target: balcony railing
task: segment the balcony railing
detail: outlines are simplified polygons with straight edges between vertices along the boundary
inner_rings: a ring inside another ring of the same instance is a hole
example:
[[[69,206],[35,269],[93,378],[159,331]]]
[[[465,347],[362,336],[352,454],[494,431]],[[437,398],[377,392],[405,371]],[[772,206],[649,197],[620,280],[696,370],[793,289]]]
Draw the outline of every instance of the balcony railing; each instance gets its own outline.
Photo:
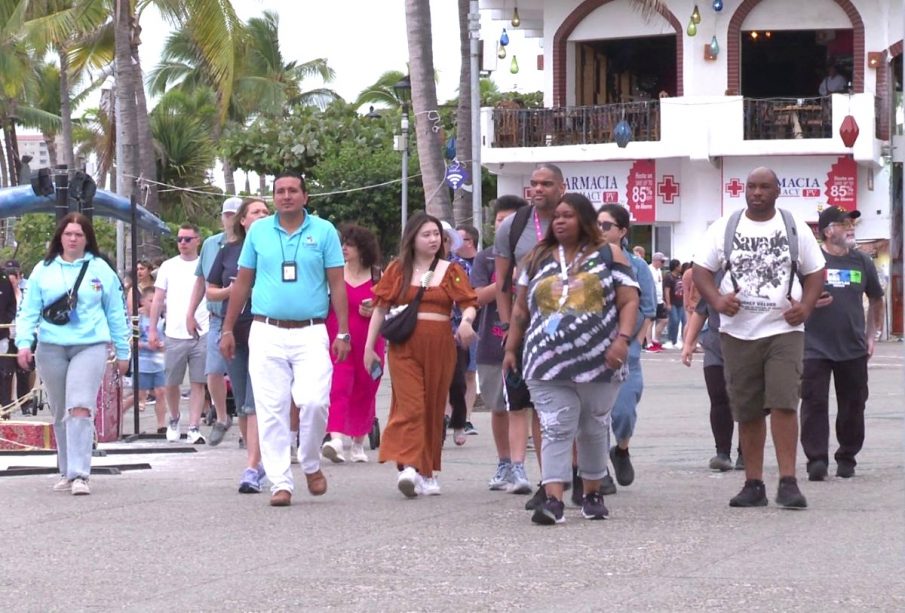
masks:
[[[832,109],[831,96],[815,98],[790,98],[744,99],[744,139],[749,140],[813,139],[832,137]]]
[[[632,127],[634,141],[658,141],[660,137],[660,111],[659,100],[644,101],[597,106],[527,109],[504,107],[495,108],[492,113],[495,136],[493,146],[502,148],[597,144],[614,143],[613,129],[621,119],[625,119]]]

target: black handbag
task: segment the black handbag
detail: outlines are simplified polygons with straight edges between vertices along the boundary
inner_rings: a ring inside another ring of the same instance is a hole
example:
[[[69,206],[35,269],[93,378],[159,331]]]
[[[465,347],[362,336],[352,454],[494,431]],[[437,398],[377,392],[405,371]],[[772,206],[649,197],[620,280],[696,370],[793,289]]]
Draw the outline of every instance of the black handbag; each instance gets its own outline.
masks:
[[[65,294],[51,303],[42,310],[42,317],[49,323],[56,325],[67,325],[70,321],[71,313],[76,307],[78,298],[77,291],[86,272],[89,262],[87,259],[83,264],[73,287]]]
[[[416,326],[418,310],[424,292],[429,281],[429,277],[422,279],[421,285],[415,297],[410,303],[391,308],[387,314],[381,328],[381,334],[388,342],[397,344],[404,343],[412,334]],[[432,263],[428,272],[432,274],[440,258],[436,257]]]

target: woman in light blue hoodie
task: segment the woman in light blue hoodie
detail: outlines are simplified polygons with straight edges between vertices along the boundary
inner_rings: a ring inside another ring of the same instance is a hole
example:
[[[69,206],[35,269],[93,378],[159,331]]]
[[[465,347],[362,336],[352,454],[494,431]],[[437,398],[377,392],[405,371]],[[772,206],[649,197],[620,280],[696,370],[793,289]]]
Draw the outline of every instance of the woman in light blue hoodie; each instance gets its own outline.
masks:
[[[61,480],[52,487],[56,491],[69,491],[74,495],[90,494],[88,480],[90,475],[96,398],[106,367],[108,343],[114,345],[119,373],[124,374],[128,366],[130,351],[130,332],[126,316],[122,284],[114,270],[100,255],[94,231],[89,218],[79,213],[70,213],[61,220],[52,239],[45,259],[36,265],[29,280],[29,286],[16,321],[19,365],[25,368],[32,359],[32,347],[36,334],[38,341],[34,356],[37,372],[44,384],[54,420],[54,427]],[[71,295],[69,314],[55,323],[46,317],[45,309],[65,295]]]

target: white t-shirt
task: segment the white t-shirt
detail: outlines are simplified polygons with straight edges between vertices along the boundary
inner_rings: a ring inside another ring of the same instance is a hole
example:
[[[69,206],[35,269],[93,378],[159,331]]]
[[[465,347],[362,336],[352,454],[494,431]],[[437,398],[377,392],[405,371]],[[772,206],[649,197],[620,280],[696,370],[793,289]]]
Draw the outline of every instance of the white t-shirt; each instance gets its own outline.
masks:
[[[179,255],[163,262],[158,271],[155,283],[155,288],[163,289],[166,293],[166,320],[165,333],[167,337],[186,340],[192,338],[186,327],[186,316],[196,279],[196,271],[198,260],[184,260]],[[198,324],[198,333],[202,335],[207,333],[209,326],[209,314],[205,298],[203,297],[195,313],[195,318]]]
[[[656,295],[656,300],[658,305],[664,303],[664,293],[662,271],[662,267],[658,268],[652,265],[648,265],[653,278]]]
[[[789,241],[781,214],[777,210],[772,219],[762,222],[752,221],[743,213],[736,230],[731,256],[730,274],[725,274],[719,289],[722,295],[734,292],[733,276],[739,287],[738,296],[742,307],[734,317],[721,314],[721,331],[743,340],[758,339],[792,331],[804,331],[804,324],[792,327],[783,319],[783,314],[791,305],[787,297],[791,267]],[[725,268],[724,237],[729,214],[712,223],[693,262],[715,272]],[[810,228],[796,216],[795,220],[799,242],[799,254],[798,273],[803,276],[819,271],[824,267],[824,256]],[[802,288],[797,277],[793,282],[792,299],[801,300]]]

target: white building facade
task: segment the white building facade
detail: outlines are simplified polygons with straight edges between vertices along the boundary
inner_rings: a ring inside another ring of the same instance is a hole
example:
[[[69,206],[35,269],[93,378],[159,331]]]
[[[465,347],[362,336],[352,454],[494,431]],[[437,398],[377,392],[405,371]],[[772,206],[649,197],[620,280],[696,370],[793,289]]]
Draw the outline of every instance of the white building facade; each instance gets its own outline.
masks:
[[[858,239],[881,244],[881,266],[889,276],[897,270],[887,254],[902,254],[892,200],[901,201],[901,164],[892,163],[901,130],[902,53],[905,22],[902,0],[698,0],[665,0],[660,9],[645,18],[626,0],[481,0],[484,46],[498,28],[512,29],[511,16],[517,5],[521,27],[535,33],[542,40],[538,63],[544,67],[544,109],[521,109],[515,105],[482,111],[482,163],[498,176],[498,194],[525,194],[531,171],[538,162],[552,162],[562,167],[569,190],[583,192],[597,205],[615,201],[628,207],[633,217],[632,242],[687,262],[708,225],[727,211],[744,207],[744,181],[750,170],[761,165],[775,169],[783,188],[779,203],[813,225],[826,205],[861,210]],[[617,146],[614,131],[621,119],[629,123],[633,136],[625,147]],[[853,120],[859,133],[849,147],[840,132],[851,136]],[[844,92],[825,91],[829,82],[845,83]],[[842,78],[830,79],[830,65]]]

